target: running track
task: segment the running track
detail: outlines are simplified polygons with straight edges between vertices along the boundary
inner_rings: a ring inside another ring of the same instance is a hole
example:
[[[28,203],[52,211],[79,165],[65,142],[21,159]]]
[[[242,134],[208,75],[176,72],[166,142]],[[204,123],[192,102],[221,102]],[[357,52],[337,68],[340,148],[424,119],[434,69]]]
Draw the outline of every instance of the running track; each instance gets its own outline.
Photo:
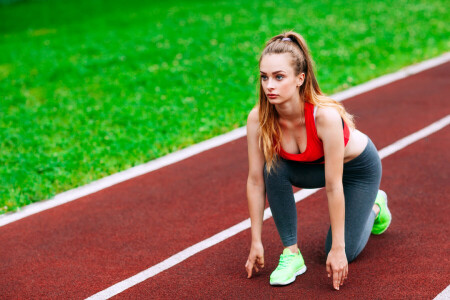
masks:
[[[93,295],[152,266],[189,247],[248,218],[246,194],[247,158],[246,141],[244,137],[184,160],[76,200],[0,227],[0,299],[82,299]],[[381,187],[387,192],[394,222],[385,234],[371,237],[365,250],[349,267],[349,278],[340,291],[333,291],[330,279],[326,276],[323,246],[329,223],[325,191],[321,190],[297,204],[299,219],[299,245],[309,270],[288,287],[275,288],[268,285],[268,277],[277,264],[282,248],[272,218],[264,222],[263,237],[265,252],[266,268],[251,279],[247,279],[244,267],[250,244],[250,229],[241,232],[138,284],[117,295],[118,299],[221,298],[227,299],[318,298],[434,298],[450,284],[449,195],[450,128],[448,126],[384,159]],[[450,114],[450,62],[354,97],[343,102],[347,109],[356,116],[357,127],[371,137],[379,150],[445,117]]]

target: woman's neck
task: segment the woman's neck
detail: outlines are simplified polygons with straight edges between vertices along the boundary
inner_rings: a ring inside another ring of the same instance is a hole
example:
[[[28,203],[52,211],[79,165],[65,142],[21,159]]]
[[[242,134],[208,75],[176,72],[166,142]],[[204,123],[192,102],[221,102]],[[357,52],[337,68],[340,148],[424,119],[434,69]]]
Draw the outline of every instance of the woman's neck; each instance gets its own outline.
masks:
[[[304,101],[300,100],[300,97],[295,97],[281,104],[274,105],[279,117],[279,119],[282,123],[286,122],[291,124],[302,123],[304,122]]]

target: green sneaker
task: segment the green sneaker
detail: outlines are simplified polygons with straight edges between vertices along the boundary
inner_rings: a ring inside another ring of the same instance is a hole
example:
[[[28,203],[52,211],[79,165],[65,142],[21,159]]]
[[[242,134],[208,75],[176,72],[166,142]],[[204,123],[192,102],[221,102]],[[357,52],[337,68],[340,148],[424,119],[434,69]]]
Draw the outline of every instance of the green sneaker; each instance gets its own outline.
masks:
[[[379,235],[385,232],[391,223],[392,217],[391,213],[387,205],[387,196],[385,192],[379,189],[375,203],[380,207],[380,211],[374,222],[374,224],[372,230],[372,234]]]
[[[292,253],[287,247],[280,256],[279,263],[277,267],[270,276],[270,285],[286,285],[293,282],[296,278],[296,276],[302,274],[306,271],[306,267],[304,263],[304,260],[299,250],[297,254]]]

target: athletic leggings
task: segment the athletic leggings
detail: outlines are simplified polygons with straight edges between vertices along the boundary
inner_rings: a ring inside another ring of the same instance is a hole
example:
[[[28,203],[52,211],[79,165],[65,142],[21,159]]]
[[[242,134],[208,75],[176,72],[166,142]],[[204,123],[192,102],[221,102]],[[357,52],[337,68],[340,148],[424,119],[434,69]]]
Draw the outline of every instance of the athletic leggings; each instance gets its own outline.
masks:
[[[355,259],[364,248],[369,238],[374,221],[376,216],[373,207],[380,183],[382,170],[381,161],[375,147],[369,137],[368,144],[360,155],[348,162],[344,163],[343,174],[343,188],[345,199],[345,249],[347,258],[349,262]],[[310,164],[284,159],[280,157],[277,166],[268,174],[264,166],[264,176],[268,200],[277,229],[283,244],[286,248],[297,243],[297,212],[293,193],[292,185],[303,188],[319,188],[325,186],[325,177],[324,164]],[[332,243],[331,225],[325,243],[325,252],[328,256]]]

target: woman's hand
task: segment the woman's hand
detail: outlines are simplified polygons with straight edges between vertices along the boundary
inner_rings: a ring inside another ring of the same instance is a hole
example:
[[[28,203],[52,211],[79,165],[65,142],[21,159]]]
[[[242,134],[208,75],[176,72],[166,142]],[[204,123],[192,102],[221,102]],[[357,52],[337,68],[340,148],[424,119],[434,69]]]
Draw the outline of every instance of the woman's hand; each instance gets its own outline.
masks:
[[[326,265],[326,269],[328,274],[328,277],[332,277],[333,281],[333,287],[337,290],[339,290],[339,286],[344,284],[344,279],[347,279],[348,271],[348,263],[344,248],[333,249],[333,247],[329,253],[327,259]]]
[[[262,243],[252,243],[249,256],[247,261],[245,265],[248,275],[248,278],[251,278],[253,269],[254,268],[256,272],[260,272],[259,271],[260,268],[264,268],[264,251]]]

